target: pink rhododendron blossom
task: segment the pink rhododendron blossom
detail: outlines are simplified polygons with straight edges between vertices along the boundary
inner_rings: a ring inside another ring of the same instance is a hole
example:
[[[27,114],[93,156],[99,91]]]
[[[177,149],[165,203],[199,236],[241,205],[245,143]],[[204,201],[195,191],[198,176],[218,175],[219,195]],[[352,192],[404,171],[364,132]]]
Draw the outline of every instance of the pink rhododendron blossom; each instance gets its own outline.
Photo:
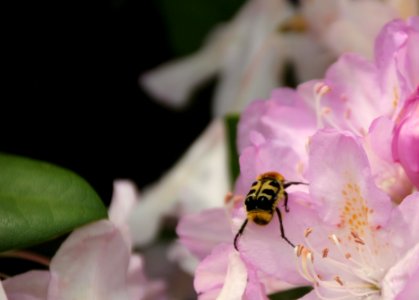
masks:
[[[411,286],[419,273],[419,243],[418,222],[414,220],[413,214],[419,211],[419,194],[415,193],[407,197],[399,206],[395,207],[388,196],[375,187],[368,164],[367,157],[359,143],[354,137],[331,131],[325,131],[315,134],[310,149],[310,194],[320,205],[315,208],[322,222],[306,228],[303,242],[296,248],[297,264],[300,274],[313,284],[314,290],[308,299],[416,299],[419,293],[414,291]],[[400,297],[404,294],[417,295],[412,298]]]
[[[365,147],[373,166],[373,174],[377,185],[390,195],[394,201],[398,202],[411,192],[412,184],[406,176],[402,167],[391,156],[391,133],[396,124],[400,112],[406,100],[416,91],[419,81],[416,70],[419,70],[418,52],[413,51],[419,42],[419,17],[413,17],[406,21],[397,20],[389,23],[383,29],[376,40],[375,63],[371,62],[355,54],[345,54],[333,65],[328,70],[323,80],[307,82],[301,85],[295,90],[281,88],[273,92],[269,100],[253,102],[245,111],[240,121],[238,142],[239,152],[243,153],[247,147],[255,145],[265,138],[270,143],[288,145],[297,156],[290,167],[303,175],[307,167],[307,147],[310,136],[322,127],[331,127],[341,130],[347,130],[363,138]],[[384,118],[390,121],[385,123]]]
[[[177,232],[180,238],[180,242],[184,244],[194,256],[201,260],[195,271],[195,287],[200,299],[267,299],[265,295],[292,287],[291,285],[270,276],[246,263],[234,249],[232,243],[235,233],[232,224],[231,214],[233,208],[242,203],[243,197],[239,196],[227,195],[226,200],[226,206],[223,208],[212,209],[206,210],[200,213],[185,215],[181,220],[177,228]],[[240,273],[240,280],[235,277]]]
[[[418,212],[418,194],[411,194],[414,181],[403,164],[395,155],[399,143],[415,141],[415,131],[408,127],[407,134],[403,133],[404,120],[415,121],[416,106],[410,104],[416,96],[419,82],[415,70],[419,69],[416,51],[412,51],[419,31],[418,17],[403,21],[397,20],[385,25],[376,41],[375,61],[371,62],[356,54],[344,54],[327,72],[325,78],[300,85],[297,90],[283,88],[275,90],[267,101],[257,101],[249,105],[241,117],[238,138],[241,174],[236,184],[236,198],[246,195],[257,176],[268,171],[278,171],[289,181],[309,182],[309,186],[299,185],[288,188],[289,212],[285,212],[280,201],[280,207],[286,237],[299,247],[294,249],[281,238],[279,221],[276,215],[267,226],[258,226],[250,221],[238,241],[238,249],[247,274],[257,273],[256,282],[263,283],[261,273],[292,284],[303,285],[311,282],[316,288],[305,299],[347,299],[376,298],[383,294],[385,299],[403,298],[415,294],[413,283],[418,274],[417,253],[417,222],[408,221],[413,211]],[[226,278],[230,263],[228,251],[220,255],[222,246],[215,246],[215,239],[201,227],[185,229],[190,221],[186,217],[179,234],[187,246],[200,257],[206,256],[198,267],[195,287],[205,295],[218,296],[223,286],[220,278]],[[203,212],[200,216],[211,217],[212,221],[226,217],[230,220],[229,234],[236,234],[247,216],[243,205],[234,205],[229,215]],[[199,244],[198,229],[205,233],[202,237],[209,240]],[[405,150],[414,157],[415,149],[407,146]],[[199,224],[198,214],[195,223]]]

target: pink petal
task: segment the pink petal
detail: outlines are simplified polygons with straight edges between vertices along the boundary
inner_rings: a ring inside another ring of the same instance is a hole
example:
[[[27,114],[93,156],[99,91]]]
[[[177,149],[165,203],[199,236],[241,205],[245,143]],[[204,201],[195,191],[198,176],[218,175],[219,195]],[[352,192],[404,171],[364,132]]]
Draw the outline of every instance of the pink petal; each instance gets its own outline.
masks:
[[[266,140],[274,140],[283,145],[287,145],[295,150],[299,156],[303,158],[306,154],[305,149],[307,141],[307,137],[312,134],[316,128],[315,116],[302,100],[295,90],[287,88],[281,88],[273,91],[269,100],[265,101],[259,101],[252,104],[245,110],[241,116],[238,128],[238,144],[240,155],[247,146],[255,145],[250,138],[253,131],[259,132]]]
[[[355,138],[349,134],[343,134],[333,130],[322,130],[313,136],[310,148],[310,156],[309,163],[310,193],[322,206],[319,211],[324,221],[332,225],[350,225],[345,222],[353,210],[360,210],[367,214],[370,225],[376,226],[385,224],[392,207],[389,197],[376,187],[372,177],[366,154]],[[348,206],[349,201],[351,209],[346,210],[345,206]],[[368,212],[364,210],[368,208]]]
[[[382,283],[382,295],[383,299],[391,299],[404,300],[419,299],[419,290],[417,287],[419,280],[419,244],[416,244],[407,254],[398,261],[396,265],[391,268],[387,273]]]
[[[414,25],[418,23],[418,17],[412,17],[407,22],[400,20],[396,20],[389,23],[384,27],[378,36],[375,45],[375,57],[381,80],[381,88],[385,91],[387,95],[395,95],[388,102],[395,102],[396,107],[401,107],[404,100],[412,93],[419,83],[419,58],[417,54],[419,51],[419,29]]]
[[[255,269],[248,266],[247,268],[248,276],[249,277],[247,285],[243,299],[248,300],[267,300],[269,299],[267,295],[267,293],[263,284],[262,284],[260,279]]]
[[[321,101],[322,106],[330,109],[329,115],[333,118],[340,128],[349,130],[359,135],[365,134],[373,120],[380,115],[387,113],[391,111],[391,101],[382,101],[381,92],[377,87],[378,75],[376,67],[371,63],[359,55],[347,53],[341,56],[338,61],[329,68],[326,74],[325,82],[331,91],[325,95]]]
[[[283,239],[281,238],[279,221],[276,213],[273,219],[269,224],[262,226],[249,222],[244,231],[238,240],[238,248],[244,259],[257,269],[276,278],[292,284],[308,284],[298,273],[296,267],[296,259],[293,248]],[[319,220],[314,210],[310,206],[306,193],[289,193],[289,211],[287,214],[282,207],[283,203],[279,204],[283,220],[284,231],[287,238],[296,245],[303,241],[304,230],[317,224]],[[237,223],[237,232],[243,220]]]
[[[213,248],[217,245],[223,242],[229,243],[233,241],[233,236],[230,223],[228,220],[227,211],[223,208],[215,208],[211,209],[205,210],[200,213],[184,215],[181,219],[176,230],[182,244],[186,246],[194,255],[201,259],[210,254]]]
[[[127,274],[130,257],[130,248],[125,242],[123,235],[110,221],[99,221],[75,230],[61,246],[52,260],[50,267],[52,277],[51,278],[49,289],[49,299],[59,300],[74,299],[129,299],[127,281]]]
[[[48,286],[50,278],[50,273],[47,271],[31,271],[9,278],[3,281],[3,286],[8,298],[2,298],[1,291],[0,292],[0,299],[19,300],[43,300],[47,299]]]
[[[245,291],[248,277],[246,267],[241,259],[239,254],[233,249],[232,245],[221,244],[213,250],[213,252],[200,263],[196,270],[194,282],[194,286],[199,296],[216,291],[216,294],[223,299],[241,299],[241,298]]]
[[[394,161],[391,149],[392,147],[392,143],[394,122],[386,117],[379,117],[372,123],[368,134],[364,139],[364,148],[368,156],[371,167],[374,180],[377,186],[387,194],[388,194],[395,203],[400,203],[412,190],[412,185],[401,165]]]
[[[251,185],[259,175],[266,172],[273,171],[280,173],[284,176],[287,181],[304,181],[302,175],[302,167],[300,159],[293,149],[276,141],[267,141],[259,145],[252,146],[245,149],[240,156],[240,169],[241,173],[240,180],[237,184],[238,189],[235,193],[246,195]]]
[[[401,248],[400,252],[405,252],[415,244],[419,239],[419,219],[417,216],[419,209],[419,192],[416,192],[405,198],[392,212],[390,223],[392,225],[389,229],[389,235],[392,236],[392,242],[396,247]]]

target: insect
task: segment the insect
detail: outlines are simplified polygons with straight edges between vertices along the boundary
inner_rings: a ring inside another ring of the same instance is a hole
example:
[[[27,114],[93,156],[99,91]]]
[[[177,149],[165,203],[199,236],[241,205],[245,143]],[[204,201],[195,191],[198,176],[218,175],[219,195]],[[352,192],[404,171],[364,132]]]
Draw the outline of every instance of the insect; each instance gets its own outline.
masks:
[[[288,204],[288,195],[286,191],[286,188],[292,185],[307,184],[302,182],[286,182],[284,178],[280,173],[274,172],[267,172],[258,176],[256,180],[252,185],[245,199],[244,203],[246,207],[247,215],[246,219],[240,228],[234,239],[234,246],[236,250],[238,250],[237,243],[239,236],[242,235],[247,224],[250,220],[259,225],[268,225],[272,219],[276,210],[279,219],[281,236],[284,240],[294,248],[294,244],[285,236],[281,213],[277,206],[278,202],[284,200],[285,211],[289,213]]]

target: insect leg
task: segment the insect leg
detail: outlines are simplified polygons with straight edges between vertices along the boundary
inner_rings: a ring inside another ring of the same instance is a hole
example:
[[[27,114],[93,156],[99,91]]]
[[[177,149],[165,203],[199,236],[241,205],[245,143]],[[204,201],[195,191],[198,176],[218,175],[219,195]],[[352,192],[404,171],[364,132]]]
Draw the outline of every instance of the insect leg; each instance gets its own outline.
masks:
[[[294,248],[295,248],[295,245],[289,241],[287,237],[286,238],[283,226],[282,218],[280,210],[276,206],[276,211],[278,216],[280,225],[281,237],[286,241]]]
[[[246,226],[248,222],[248,219],[246,219],[243,223],[239,230],[234,239],[234,247],[238,252],[237,241],[239,236],[243,233],[244,229]]]
[[[285,211],[288,212],[289,212],[288,203],[288,194],[285,190],[284,192],[284,203]]]
[[[288,202],[288,194],[285,190],[288,187],[292,185],[300,185],[298,184],[308,185],[307,183],[301,182],[288,182],[284,183],[284,196],[285,199],[284,204],[286,213],[287,212],[289,212],[288,205],[287,206]]]

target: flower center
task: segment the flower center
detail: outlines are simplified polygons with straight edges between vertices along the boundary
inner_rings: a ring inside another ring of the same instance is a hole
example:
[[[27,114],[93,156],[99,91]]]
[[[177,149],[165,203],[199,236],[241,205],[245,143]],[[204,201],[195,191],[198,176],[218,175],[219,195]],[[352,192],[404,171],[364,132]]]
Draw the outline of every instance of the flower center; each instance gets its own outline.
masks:
[[[312,246],[309,237],[314,229],[308,228],[305,232],[305,245],[298,245],[295,250],[297,261],[297,268],[299,272],[304,278],[313,283],[314,289],[319,299],[374,299],[380,295],[381,291],[380,283],[385,273],[385,268],[377,262],[377,253],[371,249],[370,245],[359,236],[355,231],[351,231],[351,239],[347,239],[344,243],[335,233],[328,236],[331,246],[319,250]]]

